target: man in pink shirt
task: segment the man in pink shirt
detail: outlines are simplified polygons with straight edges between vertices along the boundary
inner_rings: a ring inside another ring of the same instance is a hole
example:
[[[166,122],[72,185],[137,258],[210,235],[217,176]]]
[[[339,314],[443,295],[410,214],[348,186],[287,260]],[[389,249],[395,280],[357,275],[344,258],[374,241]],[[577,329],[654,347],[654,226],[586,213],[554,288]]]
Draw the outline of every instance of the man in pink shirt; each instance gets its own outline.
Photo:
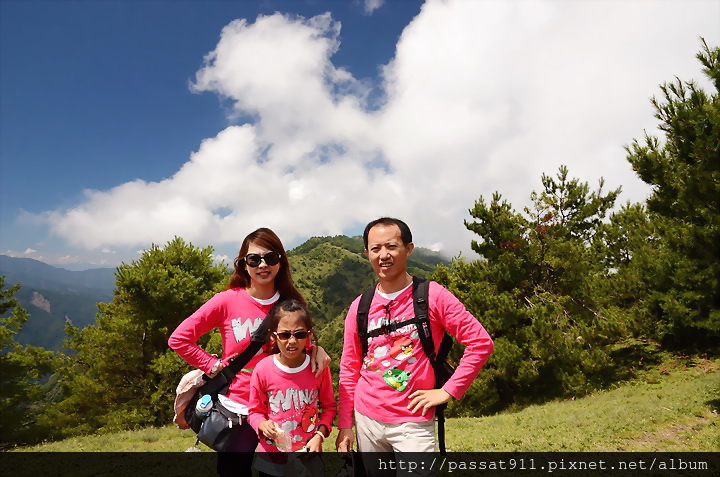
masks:
[[[364,357],[358,333],[357,314],[360,296],[353,302],[345,319],[344,346],[340,364],[338,436],[336,442],[338,453],[351,451],[356,437],[359,452],[435,452],[434,408],[454,398],[459,399],[469,387],[493,351],[493,342],[481,324],[469,313],[458,299],[438,283],[429,282],[428,311],[432,338],[437,352],[446,331],[465,347],[464,354],[451,378],[441,388],[436,389],[433,367],[422,346],[415,323],[368,339],[367,353]],[[368,332],[391,323],[401,323],[414,317],[412,278],[407,272],[407,259],[413,251],[412,235],[408,226],[402,220],[384,217],[367,224],[363,235],[365,252],[379,280],[368,314]],[[356,436],[351,429],[355,420]]]

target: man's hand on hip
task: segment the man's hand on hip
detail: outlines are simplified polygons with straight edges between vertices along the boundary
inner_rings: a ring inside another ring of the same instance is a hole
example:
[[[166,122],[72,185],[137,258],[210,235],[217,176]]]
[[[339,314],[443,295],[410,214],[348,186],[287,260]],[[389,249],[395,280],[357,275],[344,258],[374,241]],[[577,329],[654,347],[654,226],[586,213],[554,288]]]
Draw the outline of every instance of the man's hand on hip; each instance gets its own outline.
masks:
[[[450,400],[452,396],[442,389],[432,389],[428,390],[418,390],[412,393],[409,397],[411,400],[407,408],[413,413],[415,413],[422,409],[421,415],[424,416],[430,408],[446,403]]]

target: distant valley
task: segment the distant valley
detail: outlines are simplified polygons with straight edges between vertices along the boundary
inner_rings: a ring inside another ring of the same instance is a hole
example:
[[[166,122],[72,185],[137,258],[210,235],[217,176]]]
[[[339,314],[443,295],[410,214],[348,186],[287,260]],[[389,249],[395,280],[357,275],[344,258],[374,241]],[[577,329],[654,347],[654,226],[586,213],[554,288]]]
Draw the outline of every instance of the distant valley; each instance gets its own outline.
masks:
[[[30,315],[17,339],[21,344],[29,344],[53,350],[63,350],[65,324],[69,321],[75,326],[82,328],[95,322],[97,303],[112,301],[114,286],[114,268],[93,269],[84,271],[71,271],[49,265],[37,260],[0,255],[0,275],[6,275],[5,285],[8,287],[20,282],[22,289],[15,295],[22,307],[26,309]]]

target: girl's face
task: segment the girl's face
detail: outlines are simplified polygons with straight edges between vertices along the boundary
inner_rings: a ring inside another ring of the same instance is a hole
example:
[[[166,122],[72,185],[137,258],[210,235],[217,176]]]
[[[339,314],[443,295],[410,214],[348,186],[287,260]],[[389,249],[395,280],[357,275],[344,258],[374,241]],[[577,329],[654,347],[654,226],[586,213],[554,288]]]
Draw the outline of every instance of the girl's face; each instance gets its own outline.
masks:
[[[276,331],[272,335],[272,339],[277,345],[280,352],[282,364],[291,367],[296,367],[301,365],[305,359],[305,355],[304,351],[307,343],[311,336],[304,321],[302,312],[282,312]]]
[[[248,246],[248,250],[245,256],[245,269],[249,275],[251,284],[263,286],[274,285],[274,281],[280,269],[280,263],[276,263],[275,265],[268,265],[265,259],[261,260],[258,266],[253,267],[248,264],[248,256],[253,255],[258,255],[262,257],[269,253],[274,253],[272,251],[253,242],[250,242]],[[273,260],[267,260],[273,262]]]

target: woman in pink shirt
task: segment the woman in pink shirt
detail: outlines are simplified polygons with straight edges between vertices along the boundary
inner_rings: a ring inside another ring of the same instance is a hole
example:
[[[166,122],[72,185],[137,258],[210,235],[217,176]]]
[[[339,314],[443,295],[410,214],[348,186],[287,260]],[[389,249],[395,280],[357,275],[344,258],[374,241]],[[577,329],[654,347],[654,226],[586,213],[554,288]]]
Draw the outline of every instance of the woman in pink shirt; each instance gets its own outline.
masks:
[[[260,477],[285,475],[287,456],[284,452],[321,452],[324,439],[329,436],[333,419],[336,413],[336,407],[329,368],[325,368],[318,378],[310,370],[310,358],[306,353],[306,344],[312,335],[313,325],[308,309],[297,300],[287,300],[275,305],[269,316],[269,338],[280,352],[262,360],[256,367],[251,379],[249,423],[258,432],[260,439],[257,450],[261,452],[255,462],[255,468],[260,472]]]
[[[260,228],[248,235],[243,241],[238,255],[234,262],[234,271],[225,290],[215,295],[179,325],[169,338],[168,345],[191,365],[208,374],[217,373],[251,343],[251,335],[260,325],[275,303],[282,299],[294,299],[304,304],[304,300],[293,282],[289,263],[283,246],[277,235],[270,229]],[[242,422],[241,427],[236,430],[227,452],[219,452],[217,469],[218,475],[250,475],[253,455],[258,442],[257,434],[247,422],[249,398],[250,379],[254,366],[272,350],[266,348],[248,362],[232,381],[226,395],[219,395],[219,402],[232,412],[238,414]],[[200,337],[215,328],[220,330],[223,352],[220,359],[203,350],[197,343]],[[329,361],[329,357],[319,346],[312,363],[319,374]]]

